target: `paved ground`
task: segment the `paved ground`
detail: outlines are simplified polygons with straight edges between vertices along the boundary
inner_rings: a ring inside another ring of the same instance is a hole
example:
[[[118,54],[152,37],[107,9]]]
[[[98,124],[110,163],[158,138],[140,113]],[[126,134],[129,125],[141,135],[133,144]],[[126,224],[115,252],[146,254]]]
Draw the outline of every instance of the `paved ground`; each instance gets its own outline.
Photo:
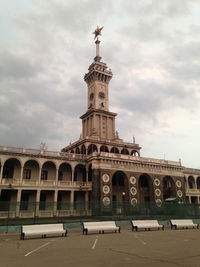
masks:
[[[122,233],[116,233],[96,235],[82,235],[82,230],[70,231],[68,237],[60,237],[41,239],[31,239],[23,241],[19,239],[19,234],[15,235],[7,235],[5,234],[0,236],[0,267],[75,267],[79,266],[84,267],[97,267],[101,266],[106,267],[141,267],[149,266],[158,267],[173,267],[177,266],[200,267],[200,230],[196,229],[186,230],[181,230],[149,231],[133,232],[129,229],[122,228]]]

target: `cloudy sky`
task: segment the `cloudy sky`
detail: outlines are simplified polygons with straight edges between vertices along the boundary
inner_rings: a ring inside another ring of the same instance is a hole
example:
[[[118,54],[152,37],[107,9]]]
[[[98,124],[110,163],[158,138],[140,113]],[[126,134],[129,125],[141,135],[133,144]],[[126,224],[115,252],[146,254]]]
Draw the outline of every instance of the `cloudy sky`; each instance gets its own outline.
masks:
[[[79,138],[81,131],[81,121],[79,117],[87,110],[87,87],[83,78],[95,55],[95,46],[92,33],[97,25],[104,26],[101,39],[101,51],[102,61],[107,63],[114,75],[110,83],[110,111],[117,112],[116,125],[120,138],[132,143],[132,136],[136,137],[136,142],[142,146],[142,156],[176,161],[180,159],[185,167],[200,168],[200,19],[200,1],[196,0],[96,0],[0,0],[0,102],[0,145],[5,145],[32,148],[39,148],[41,142],[45,142],[50,150],[58,150]]]

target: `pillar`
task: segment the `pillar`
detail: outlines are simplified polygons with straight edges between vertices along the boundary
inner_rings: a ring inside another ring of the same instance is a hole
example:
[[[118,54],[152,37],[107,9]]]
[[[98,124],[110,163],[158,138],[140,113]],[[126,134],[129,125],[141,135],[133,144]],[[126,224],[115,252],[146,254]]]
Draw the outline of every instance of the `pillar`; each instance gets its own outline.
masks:
[[[38,184],[40,184],[41,179],[41,175],[42,169],[43,168],[39,167],[39,171]]]
[[[16,211],[16,217],[19,217],[20,208],[21,196],[21,191],[23,190],[19,189],[18,188],[17,196]]]
[[[3,166],[5,165],[1,164],[0,177],[0,183],[2,183],[3,173]]]
[[[72,169],[72,174],[71,181],[73,185],[74,179],[74,172],[75,168],[73,166]]]
[[[195,185],[194,184],[194,189],[197,189],[197,177],[198,176],[194,177]]]
[[[88,183],[88,170],[86,170],[86,183]]]
[[[41,190],[37,190],[36,197],[36,201],[35,205],[36,203],[35,216],[38,217],[39,215],[39,210],[40,198],[40,194]]]
[[[20,177],[20,184],[22,184],[23,176],[24,166],[21,166]]]
[[[53,203],[54,206],[53,211],[53,215],[56,216],[57,214],[57,202],[58,194],[58,190],[55,190],[54,193],[54,205]]]
[[[74,206],[74,192],[73,189],[70,193],[70,209],[73,214]]]
[[[59,184],[58,183],[58,173],[59,169],[56,168],[56,178],[55,185]],[[56,201],[57,203],[57,200]]]

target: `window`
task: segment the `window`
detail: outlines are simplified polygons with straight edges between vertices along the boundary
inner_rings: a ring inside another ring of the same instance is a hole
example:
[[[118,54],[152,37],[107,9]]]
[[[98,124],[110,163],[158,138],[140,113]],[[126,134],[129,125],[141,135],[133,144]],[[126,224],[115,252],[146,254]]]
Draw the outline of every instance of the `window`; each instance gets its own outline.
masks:
[[[41,175],[41,180],[47,180],[48,176],[48,171],[46,170],[42,170]]]
[[[23,175],[23,179],[31,179],[31,169],[24,169]]]
[[[7,164],[6,168],[4,168],[3,173],[3,178],[11,178],[12,179],[13,178],[14,170],[14,166],[12,165]]]
[[[58,180],[63,180],[63,172],[61,171],[59,171],[58,178]]]

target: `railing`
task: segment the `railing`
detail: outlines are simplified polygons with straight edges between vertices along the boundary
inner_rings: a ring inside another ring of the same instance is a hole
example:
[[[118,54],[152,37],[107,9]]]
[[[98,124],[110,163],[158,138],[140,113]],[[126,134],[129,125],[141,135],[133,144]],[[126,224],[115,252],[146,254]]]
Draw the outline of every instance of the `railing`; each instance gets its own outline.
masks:
[[[55,180],[40,180],[42,181],[28,179],[24,179],[21,181],[18,179],[13,179],[3,178],[2,180],[2,184],[10,186],[10,187],[18,185],[19,186],[48,186],[67,187],[92,188],[92,182],[73,181],[58,181],[57,184]]]
[[[41,180],[40,183],[40,185],[53,186],[57,185],[56,184],[56,181],[52,180]]]
[[[21,148],[4,146],[0,146],[0,151],[4,151],[21,153],[25,154],[40,155],[58,157],[64,157],[70,159],[84,159],[88,156],[96,156],[100,155],[109,157],[113,158],[117,158],[126,159],[143,162],[154,163],[169,165],[176,166],[181,166],[181,162],[179,161],[173,161],[158,159],[149,158],[136,156],[119,154],[104,152],[95,152],[89,155],[79,154],[74,154],[63,152],[49,151],[45,150],[33,149]]]
[[[168,220],[171,218],[177,219],[180,218],[200,219],[200,204],[196,203],[191,204],[175,203],[169,203],[165,202],[157,204],[148,202],[142,203],[136,203],[133,205],[128,202],[111,202],[106,204],[106,205],[100,202],[78,202],[70,203],[69,200],[66,202],[23,202],[19,203],[15,202],[8,202],[0,201],[0,225],[4,225],[10,220],[11,224],[13,224],[13,218],[33,218],[33,220],[37,220],[37,218],[52,218],[61,217],[76,216],[80,217],[87,216],[92,216],[95,221],[98,216],[102,221],[102,218],[111,219],[122,219],[126,220],[134,217],[136,219],[149,219]],[[18,224],[21,224],[21,221],[18,221]]]
[[[130,155],[117,154],[113,153],[103,152],[97,153],[99,152],[95,152],[91,155],[95,156],[93,155],[98,156],[96,155],[104,156],[112,158],[118,158],[132,160],[142,162],[154,163],[167,165],[171,165],[181,167],[181,162],[179,161],[173,161],[157,159],[142,157]]]
[[[22,180],[22,183],[20,184],[25,185],[38,185],[39,183],[39,181],[33,180],[29,179],[31,180],[26,179]]]
[[[22,148],[12,147],[4,146],[0,146],[0,151],[7,152],[19,153],[33,155],[42,155],[47,156],[60,157],[64,157],[70,159],[82,159],[86,157],[86,155],[80,154],[74,154],[63,152],[50,151],[46,150],[32,149]]]
[[[2,184],[11,185],[20,185],[20,180],[19,179],[7,178],[3,178],[2,180]]]
[[[186,194],[200,194],[200,189],[193,189],[187,188],[186,190]]]

